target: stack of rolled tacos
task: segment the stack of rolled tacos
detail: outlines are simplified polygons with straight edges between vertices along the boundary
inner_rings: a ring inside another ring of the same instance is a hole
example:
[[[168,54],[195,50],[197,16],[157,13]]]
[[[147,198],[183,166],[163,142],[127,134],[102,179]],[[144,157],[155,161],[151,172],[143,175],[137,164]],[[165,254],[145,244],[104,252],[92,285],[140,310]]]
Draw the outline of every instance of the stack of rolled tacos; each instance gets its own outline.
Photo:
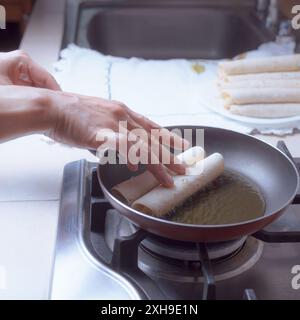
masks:
[[[160,217],[168,213],[173,209],[181,204],[195,193],[222,174],[224,170],[224,161],[221,154],[215,153],[205,158],[205,153],[202,147],[192,147],[176,157],[186,166],[186,175],[174,175],[174,186],[171,188],[163,188],[151,173],[147,171],[139,175],[122,182],[112,188],[112,194],[119,199],[138,211],[155,216]]]
[[[293,55],[230,61],[221,62],[219,65],[219,84],[225,108],[231,113],[250,117],[267,118],[279,118],[300,115],[300,54]]]

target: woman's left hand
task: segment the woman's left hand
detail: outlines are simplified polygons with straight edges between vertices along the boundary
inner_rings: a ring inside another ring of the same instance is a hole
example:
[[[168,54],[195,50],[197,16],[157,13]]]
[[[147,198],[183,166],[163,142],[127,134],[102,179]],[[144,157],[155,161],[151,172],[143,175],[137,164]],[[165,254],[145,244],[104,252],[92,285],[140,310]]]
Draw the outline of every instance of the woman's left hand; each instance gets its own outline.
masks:
[[[0,53],[0,85],[12,85],[29,86],[33,87],[49,89],[54,90],[60,90],[60,88],[53,76],[47,71],[37,64],[31,59],[27,53],[21,50],[17,50],[12,52],[4,53]]]

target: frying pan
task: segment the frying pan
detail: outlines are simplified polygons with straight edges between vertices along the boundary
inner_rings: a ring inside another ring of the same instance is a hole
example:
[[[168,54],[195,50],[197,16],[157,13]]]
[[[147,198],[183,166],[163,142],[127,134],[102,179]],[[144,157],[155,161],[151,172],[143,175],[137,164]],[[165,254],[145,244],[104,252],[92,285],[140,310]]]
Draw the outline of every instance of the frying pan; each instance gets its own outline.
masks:
[[[129,207],[112,195],[110,191],[113,186],[131,177],[133,173],[128,170],[126,165],[114,164],[99,165],[97,171],[99,182],[106,198],[111,204],[117,210],[134,224],[156,235],[175,240],[199,242],[213,242],[230,240],[254,233],[268,225],[280,216],[295,197],[298,188],[299,178],[298,172],[292,161],[282,152],[276,148],[252,136],[228,130],[211,127],[185,126],[168,127],[168,129],[193,129],[193,146],[197,129],[204,129],[204,145],[207,156],[217,151],[224,156],[225,164],[225,169],[232,169],[247,178],[259,188],[266,204],[265,213],[262,217],[255,219],[238,223],[222,225],[196,225],[173,222],[144,214]],[[146,168],[142,168],[137,174],[141,173]]]

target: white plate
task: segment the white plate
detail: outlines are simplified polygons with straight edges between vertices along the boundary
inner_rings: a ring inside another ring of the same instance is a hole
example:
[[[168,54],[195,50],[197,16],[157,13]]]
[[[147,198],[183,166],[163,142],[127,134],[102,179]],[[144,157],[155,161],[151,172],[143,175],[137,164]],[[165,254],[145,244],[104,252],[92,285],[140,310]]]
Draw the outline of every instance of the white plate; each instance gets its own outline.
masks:
[[[222,100],[219,95],[219,90],[216,85],[214,81],[209,81],[202,89],[202,96],[203,100],[201,101],[204,106],[209,109],[227,118],[231,119],[258,129],[271,129],[294,128],[300,126],[300,115],[291,117],[279,118],[274,118],[270,119],[266,118],[258,118],[242,116],[238,115],[234,115],[224,108]]]

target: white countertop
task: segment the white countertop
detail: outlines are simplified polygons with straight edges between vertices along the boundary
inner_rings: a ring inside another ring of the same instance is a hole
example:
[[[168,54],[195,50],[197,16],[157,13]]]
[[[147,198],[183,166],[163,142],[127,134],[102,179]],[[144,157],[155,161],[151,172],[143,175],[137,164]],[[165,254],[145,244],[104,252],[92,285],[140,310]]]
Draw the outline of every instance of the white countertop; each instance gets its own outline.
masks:
[[[42,136],[34,135],[7,142],[0,145],[0,299],[47,299],[51,276],[58,215],[60,190],[64,165],[69,162],[85,158],[91,161],[96,159],[87,151],[68,147],[58,144],[54,144]],[[38,2],[20,47],[25,50],[37,61],[50,71],[53,63],[57,59],[61,44],[64,21],[63,10],[64,0],[38,0]],[[286,143],[294,156],[300,156],[300,134],[286,137],[263,136],[262,138],[273,144],[282,138]]]
[[[55,244],[55,234],[57,223],[58,201],[22,201],[18,202],[0,202],[0,283],[0,300],[5,299],[46,299],[48,295],[49,281],[51,272],[53,251]]]
[[[7,142],[0,145],[0,267],[0,299],[46,299],[48,295],[55,243],[61,186],[64,164],[84,158],[90,161],[96,161],[95,157],[87,151],[69,147],[53,142],[41,135],[33,135]]]
[[[65,163],[87,157],[94,158],[86,151],[68,148],[57,144],[51,145],[41,136],[31,136],[0,144],[0,299],[47,299],[50,281],[59,207],[59,196],[63,170]],[[32,58],[51,71],[53,61],[57,60],[62,40],[64,21],[64,9],[65,0],[38,0],[36,4],[20,47],[28,52]]]

